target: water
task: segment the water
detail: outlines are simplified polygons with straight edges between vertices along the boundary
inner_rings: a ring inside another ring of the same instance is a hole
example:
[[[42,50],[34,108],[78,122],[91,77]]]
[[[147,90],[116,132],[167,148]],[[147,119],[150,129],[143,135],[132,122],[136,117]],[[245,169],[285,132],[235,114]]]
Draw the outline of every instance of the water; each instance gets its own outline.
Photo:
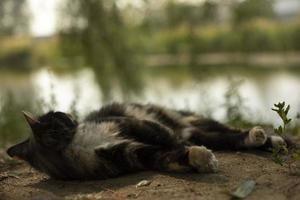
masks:
[[[45,100],[46,104],[54,104],[54,109],[64,111],[68,111],[71,107],[75,105],[77,111],[82,116],[90,111],[98,108],[105,103],[113,101],[135,101],[145,103],[151,102],[170,107],[180,109],[187,109],[199,112],[222,121],[226,121],[224,105],[225,99],[225,94],[230,84],[234,81],[242,80],[239,86],[239,92],[244,101],[244,114],[247,119],[256,122],[278,123],[278,119],[274,112],[270,109],[274,103],[281,101],[285,101],[291,105],[291,116],[295,116],[300,109],[300,70],[280,68],[275,69],[271,68],[239,66],[230,67],[226,66],[212,66],[208,67],[197,67],[193,68],[181,67],[160,67],[144,69],[138,75],[141,80],[135,86],[142,86],[140,90],[135,90],[135,88],[125,87],[126,81],[119,83],[111,81],[106,89],[99,84],[104,76],[95,74],[92,69],[88,68],[80,69],[73,72],[65,72],[55,73],[45,68],[28,73],[1,72],[0,77],[0,97],[6,94],[5,91],[10,90],[21,99],[27,94],[35,102],[37,97]],[[131,75],[122,74],[129,79],[136,78]],[[103,95],[109,93],[109,97],[105,99]]]

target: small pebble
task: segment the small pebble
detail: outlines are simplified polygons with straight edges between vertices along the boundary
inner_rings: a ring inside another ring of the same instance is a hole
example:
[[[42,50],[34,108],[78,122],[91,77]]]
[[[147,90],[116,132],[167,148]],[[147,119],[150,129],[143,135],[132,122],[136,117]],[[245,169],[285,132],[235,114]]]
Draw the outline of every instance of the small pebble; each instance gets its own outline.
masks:
[[[147,180],[143,180],[139,182],[136,186],[136,188],[150,185],[151,183],[151,181]]]

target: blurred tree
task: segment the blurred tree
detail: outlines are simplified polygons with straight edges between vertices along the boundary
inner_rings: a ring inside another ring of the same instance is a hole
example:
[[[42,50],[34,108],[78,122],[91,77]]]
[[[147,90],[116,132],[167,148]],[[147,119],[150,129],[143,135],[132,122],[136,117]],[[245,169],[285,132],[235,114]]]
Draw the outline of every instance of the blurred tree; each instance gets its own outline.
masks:
[[[201,19],[202,21],[210,23],[215,21],[217,17],[217,14],[218,10],[217,12],[218,7],[217,3],[215,1],[207,0],[203,3],[203,4],[201,8],[202,14]]]
[[[95,0],[66,0],[66,4],[62,7],[63,20],[60,26],[62,50],[64,54],[72,59],[77,56],[82,56],[86,64],[94,69],[97,80],[102,90],[105,100],[110,99],[111,92],[110,87],[111,84],[118,84],[125,97],[132,92],[137,92],[141,86],[138,72],[136,53],[130,39],[130,33],[123,21],[115,1]]]
[[[210,23],[215,21],[217,16],[217,6],[216,2],[209,0],[204,1],[198,4],[191,4],[185,2],[181,3],[174,1],[169,1],[165,9],[167,17],[169,28],[175,28],[181,25],[185,25],[187,32],[187,36],[185,40],[186,48],[189,60],[189,65],[192,66],[196,64],[197,56],[197,47],[198,49],[197,43],[196,28],[206,23]],[[170,52],[174,52],[171,48]],[[171,47],[174,46],[172,43]]]
[[[29,15],[26,0],[1,0],[0,3],[0,35],[5,36],[9,36],[19,34],[27,34],[29,30]]]
[[[261,17],[266,18],[271,18],[274,16],[274,12],[273,8],[274,0],[244,0],[239,3],[238,2],[233,10],[233,19],[235,24],[239,24],[253,19]]]
[[[167,18],[168,24],[170,27],[174,27],[179,25],[182,24],[188,24],[197,25],[200,21],[201,17],[200,14],[200,10],[199,6],[197,6],[185,3],[180,3],[173,1],[169,1],[165,9],[166,14]]]
[[[211,0],[207,0],[198,4],[192,4],[184,2],[168,1],[167,5],[165,9],[165,10],[169,24],[169,26],[173,27],[182,24],[190,24],[194,26],[203,24],[203,22],[212,22],[216,20],[217,14],[217,6],[218,6],[216,2]]]

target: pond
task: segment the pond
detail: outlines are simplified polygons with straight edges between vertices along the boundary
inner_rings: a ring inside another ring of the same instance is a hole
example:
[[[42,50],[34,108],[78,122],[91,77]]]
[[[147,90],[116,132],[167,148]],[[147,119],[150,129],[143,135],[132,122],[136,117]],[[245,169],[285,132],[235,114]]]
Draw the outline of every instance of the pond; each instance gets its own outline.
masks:
[[[107,103],[115,101],[122,102],[128,102],[153,103],[176,109],[188,109],[223,122],[227,122],[227,109],[229,104],[239,106],[239,111],[243,114],[243,118],[250,122],[260,124],[264,123],[279,124],[279,119],[271,109],[274,103],[284,101],[291,105],[290,117],[294,119],[300,110],[300,71],[297,67],[289,68],[256,67],[250,66],[197,66],[193,67],[177,66],[167,66],[163,67],[149,67],[127,73],[123,72],[113,78],[105,74],[96,72],[91,68],[82,68],[74,70],[53,71],[46,67],[32,72],[25,72],[0,71],[0,147],[6,146],[28,136],[29,131],[20,111],[26,110],[35,114],[51,110],[58,110],[75,114],[80,118],[89,112],[98,108]]]
[[[1,72],[0,77],[0,97],[5,97],[10,90],[19,101],[28,98],[34,104],[41,98],[46,105],[52,105],[52,109],[67,111],[74,107],[81,117],[91,111],[97,109],[104,104],[113,101],[132,101],[144,103],[154,103],[173,108],[180,109],[188,109],[222,121],[226,121],[226,109],[224,105],[226,101],[226,95],[230,89],[235,88],[238,92],[237,97],[242,99],[241,103],[243,108],[242,111],[246,119],[255,122],[261,123],[263,122],[276,124],[280,121],[271,108],[275,102],[284,101],[291,105],[291,117],[295,117],[300,108],[300,71],[296,67],[292,68],[279,68],[263,67],[241,66],[199,66],[195,67],[175,66],[166,66],[164,67],[152,67],[144,68],[137,73],[127,74],[120,73],[120,81],[111,80],[105,83],[103,88],[103,80],[110,80],[103,74],[97,74],[90,68],[83,68],[71,71],[55,72],[45,68],[30,72],[25,73],[5,71]],[[127,83],[133,80],[139,80],[129,85]],[[19,109],[30,109],[25,106]]]

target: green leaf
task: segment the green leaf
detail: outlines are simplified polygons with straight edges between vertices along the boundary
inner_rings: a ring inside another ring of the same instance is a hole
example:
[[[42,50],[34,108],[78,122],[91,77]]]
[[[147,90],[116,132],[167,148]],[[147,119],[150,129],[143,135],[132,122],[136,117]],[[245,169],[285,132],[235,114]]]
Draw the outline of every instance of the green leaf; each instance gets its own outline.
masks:
[[[274,128],[275,133],[281,135],[283,135],[285,131],[286,125],[290,123],[292,119],[287,116],[290,109],[290,105],[287,105],[286,109],[285,107],[285,102],[280,102],[276,104],[274,104],[274,108],[271,109],[276,112],[281,119],[283,124],[276,128]],[[289,151],[286,146],[282,146],[278,147],[273,147],[272,152],[272,160],[276,163],[282,165],[286,161],[283,157],[282,153],[290,158],[293,158],[294,160],[299,157],[299,154],[297,153],[295,154]]]
[[[280,126],[276,129],[277,128],[273,129],[276,131],[274,132],[281,135],[283,132],[283,128],[284,127]]]
[[[285,115],[287,115],[289,111],[290,107],[290,105],[288,105],[285,111]]]

